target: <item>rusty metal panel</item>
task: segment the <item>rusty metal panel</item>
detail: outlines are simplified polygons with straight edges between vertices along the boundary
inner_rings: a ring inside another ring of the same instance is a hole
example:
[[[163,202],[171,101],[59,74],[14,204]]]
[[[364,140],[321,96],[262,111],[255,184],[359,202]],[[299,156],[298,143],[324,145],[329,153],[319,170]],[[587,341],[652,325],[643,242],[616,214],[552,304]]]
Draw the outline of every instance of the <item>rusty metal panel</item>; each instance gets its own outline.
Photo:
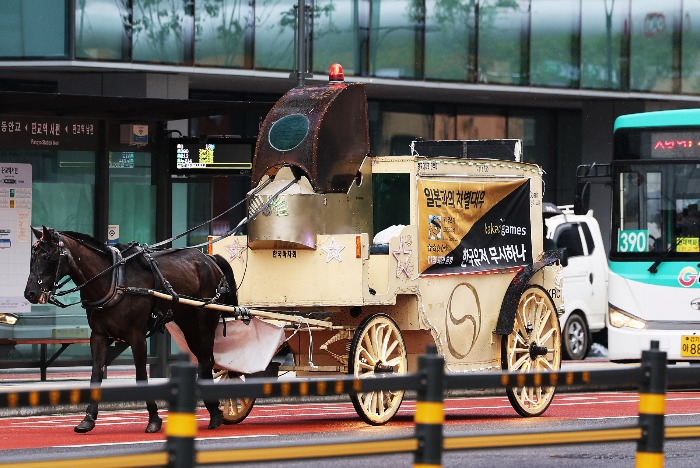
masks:
[[[251,183],[254,188],[266,174],[274,176],[281,166],[288,165],[304,171],[315,191],[322,193],[346,193],[354,180],[364,158],[370,151],[365,84],[361,83],[329,83],[320,85],[296,87],[283,96],[268,114],[262,126],[258,139],[253,164]]]

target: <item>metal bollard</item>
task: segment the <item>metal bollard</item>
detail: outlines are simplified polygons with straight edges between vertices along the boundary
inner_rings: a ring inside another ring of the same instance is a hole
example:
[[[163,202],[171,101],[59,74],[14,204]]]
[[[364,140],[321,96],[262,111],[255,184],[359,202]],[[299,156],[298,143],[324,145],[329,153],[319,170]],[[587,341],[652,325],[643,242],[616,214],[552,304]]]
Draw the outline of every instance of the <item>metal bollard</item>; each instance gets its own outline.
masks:
[[[174,363],[171,367],[171,397],[169,401],[169,409],[166,427],[166,449],[168,453],[168,466],[174,468],[189,468],[195,466],[195,439],[197,428],[195,410],[197,402],[196,395],[196,366],[192,364],[183,362],[184,363]]]
[[[643,374],[640,384],[639,417],[639,424],[642,429],[642,436],[637,445],[636,462],[636,468],[654,468],[664,466],[664,454],[663,450],[664,438],[665,397],[666,387],[667,356],[665,352],[659,350],[659,341],[652,341],[650,350],[643,351],[641,363]]]
[[[418,441],[418,447],[415,453],[413,468],[442,467],[444,409],[444,357],[438,356],[435,345],[430,345],[427,350],[427,354],[419,356],[418,361],[421,378],[421,385],[417,393],[416,409],[414,419],[416,437]]]

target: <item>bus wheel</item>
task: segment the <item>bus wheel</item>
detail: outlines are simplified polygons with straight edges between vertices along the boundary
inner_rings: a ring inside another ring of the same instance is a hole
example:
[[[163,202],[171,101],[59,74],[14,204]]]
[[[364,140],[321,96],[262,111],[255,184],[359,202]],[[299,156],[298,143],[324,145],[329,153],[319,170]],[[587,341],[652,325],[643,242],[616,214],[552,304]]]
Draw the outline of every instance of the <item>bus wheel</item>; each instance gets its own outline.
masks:
[[[237,424],[244,420],[251,411],[255,402],[255,398],[222,398],[220,401],[220,407],[222,410],[225,425]],[[238,374],[227,370],[214,369],[213,381],[218,382],[227,382],[231,379],[239,379],[244,380],[244,376]]]
[[[561,364],[561,331],[554,303],[544,288],[538,285],[531,285],[523,293],[518,304],[513,330],[508,336],[502,336],[501,347],[501,369],[514,372],[559,371]],[[515,410],[523,417],[538,416],[546,410],[552,401],[555,391],[555,386],[540,386],[538,387],[512,387],[507,389],[508,399]]]
[[[354,333],[350,348],[348,373],[360,379],[373,378],[380,378],[385,375],[404,375],[407,371],[406,349],[403,337],[396,322],[386,314],[375,314],[364,319]],[[357,413],[362,420],[372,425],[382,425],[388,422],[397,412],[402,402],[404,394],[404,390],[351,394],[351,399]]]

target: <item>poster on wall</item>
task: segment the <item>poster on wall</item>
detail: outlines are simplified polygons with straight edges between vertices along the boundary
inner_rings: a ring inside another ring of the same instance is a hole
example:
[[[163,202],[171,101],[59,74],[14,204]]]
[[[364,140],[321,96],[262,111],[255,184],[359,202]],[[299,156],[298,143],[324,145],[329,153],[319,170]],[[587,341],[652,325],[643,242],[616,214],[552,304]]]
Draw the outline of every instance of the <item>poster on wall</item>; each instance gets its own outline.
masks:
[[[30,311],[30,305],[23,296],[24,290],[29,272],[31,249],[32,165],[28,164],[22,164],[0,163],[0,266],[0,312],[10,312],[14,313]]]
[[[417,183],[419,210],[419,220],[418,224],[420,244],[419,269],[421,275],[461,274],[504,269],[527,265],[532,262],[530,207],[530,180],[499,182],[478,182],[446,181],[419,179]]]

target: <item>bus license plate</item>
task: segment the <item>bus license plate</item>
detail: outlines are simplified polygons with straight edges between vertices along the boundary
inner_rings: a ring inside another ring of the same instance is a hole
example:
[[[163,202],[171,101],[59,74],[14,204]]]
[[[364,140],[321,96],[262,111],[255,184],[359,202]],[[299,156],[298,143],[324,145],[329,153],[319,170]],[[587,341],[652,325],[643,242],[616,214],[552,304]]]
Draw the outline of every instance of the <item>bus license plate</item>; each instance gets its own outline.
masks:
[[[681,338],[681,356],[686,357],[700,357],[700,335],[683,335]]]

